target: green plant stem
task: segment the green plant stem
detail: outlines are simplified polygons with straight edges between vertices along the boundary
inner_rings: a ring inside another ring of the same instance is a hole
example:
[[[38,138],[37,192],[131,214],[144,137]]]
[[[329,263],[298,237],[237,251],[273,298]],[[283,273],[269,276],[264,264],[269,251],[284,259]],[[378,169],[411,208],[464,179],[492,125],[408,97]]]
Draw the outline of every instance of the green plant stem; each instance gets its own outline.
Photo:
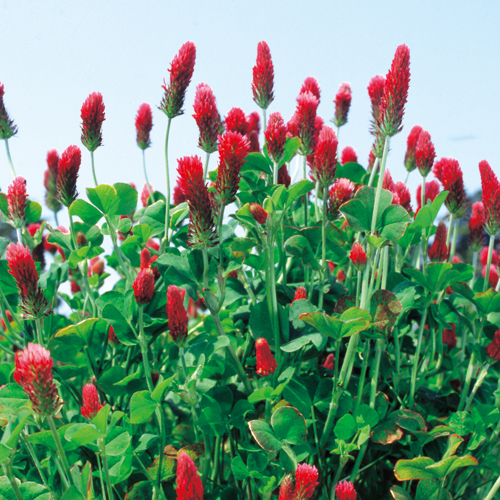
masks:
[[[309,202],[308,195],[307,193],[303,195],[304,211],[304,227],[308,227],[308,208]],[[303,159],[303,180],[307,179],[307,158],[304,154]]]
[[[8,141],[8,139],[5,139],[6,150],[7,154],[8,161],[11,169],[12,174],[14,179],[17,177],[13,164],[10,152]]]
[[[380,159],[378,158],[376,158],[371,172],[368,184],[368,187],[372,187],[380,161]]]
[[[252,305],[256,305],[257,301],[256,297],[249,283],[248,282],[246,274],[242,267],[237,272],[238,276],[249,296]]]
[[[161,497],[161,498],[165,499],[165,495],[164,494],[163,489],[158,490],[156,482],[154,481],[146,467],[140,459],[137,453],[135,451],[133,454],[135,459],[136,459],[143,473],[147,479],[152,485],[155,490]]]
[[[221,204],[219,209],[218,224],[218,233],[219,239],[218,243],[219,251],[219,263],[222,267],[223,265],[223,252],[222,247],[223,243],[222,238],[222,233],[223,219],[224,211],[225,207],[224,204]]]
[[[96,188],[98,185],[98,183],[96,177],[95,171],[94,156],[94,151],[90,151],[91,159],[91,163],[93,178]]]
[[[365,346],[363,354],[363,359],[360,377],[359,381],[357,398],[356,400],[354,412],[354,415],[362,402],[363,394],[364,387],[370,354],[370,340],[365,341]]]
[[[473,276],[470,282],[469,283],[470,288],[473,289],[474,282],[476,277],[477,264],[478,260],[478,252],[474,250],[472,258]]]
[[[10,322],[7,318],[7,311],[4,305],[3,296],[3,292],[0,290],[2,297],[0,297],[0,310],[4,319],[5,324],[8,331],[14,338],[10,340],[18,347],[23,350],[24,346],[25,340],[15,331]]]
[[[381,162],[379,179],[378,180],[374,203],[374,209],[372,217],[371,228],[371,232],[375,234],[378,213],[378,209],[380,202],[380,198],[382,189],[383,179],[385,171],[389,147],[390,137],[385,137],[384,145],[383,154]]]
[[[488,362],[482,369],[475,383],[472,391],[467,401],[464,412],[469,410],[472,403],[478,390],[481,386],[488,372],[490,365]]]
[[[117,239],[116,230],[109,217],[106,214],[105,218],[107,223],[109,233],[112,240],[113,248],[120,267],[123,273],[126,278],[128,284],[131,285],[133,282],[132,276],[122,257],[121,249],[119,248]]]
[[[59,226],[58,217],[58,212],[54,210],[53,212],[54,216],[54,220],[55,220],[56,227]]]
[[[23,243],[22,232],[21,228],[16,228],[16,232],[18,243]]]
[[[487,260],[486,268],[486,272],[483,285],[483,292],[484,292],[488,289],[489,285],[489,281],[490,269],[492,260],[492,256],[494,245],[495,237],[491,235],[490,236]]]
[[[139,309],[138,320],[139,334],[138,339],[142,357],[143,361],[143,366],[145,371],[146,381],[148,388],[148,390],[152,393],[154,389],[152,381],[151,372],[148,356],[148,346],[146,338],[144,332],[144,321],[143,312],[144,306],[140,304]]]
[[[151,188],[150,182],[149,182],[147,173],[145,155],[145,151],[146,150],[142,149],[143,169],[146,182],[146,185],[149,192],[149,195],[151,203],[155,202],[154,201],[153,192]]]
[[[94,296],[88,280],[88,262],[86,258],[84,262],[83,260],[83,265],[81,270],[82,276],[82,280],[84,285],[85,291],[91,303],[92,310],[92,314],[95,319],[96,315],[97,309],[95,298]]]
[[[265,254],[266,272],[266,289],[268,308],[272,327],[275,346],[275,352],[278,366],[280,366],[281,357],[280,342],[280,336],[279,319],[277,305],[274,260],[274,252],[273,237],[272,230],[269,230],[268,235],[267,242],[264,249]]]
[[[17,500],[23,500],[23,497],[20,490],[15,477],[13,473],[12,464],[11,460],[8,460],[7,462],[3,464],[3,468],[4,472],[8,479],[11,485],[13,491]]]
[[[110,500],[113,500],[114,497],[112,489],[112,485],[110,477],[107,459],[104,441],[103,439],[98,439],[98,443],[99,451],[103,465],[106,479],[106,484],[108,492],[108,496]]]
[[[371,380],[370,399],[370,407],[375,409],[375,404],[376,398],[381,359],[384,348],[385,340],[383,339],[377,339],[376,344],[376,352],[375,356],[371,370],[372,374]]]
[[[64,478],[68,484],[73,484],[73,480],[70,472],[70,468],[65,451],[64,450],[56,428],[52,416],[47,416],[46,419],[53,436],[58,453],[58,457],[62,463],[62,470],[64,474]]]
[[[206,155],[204,167],[204,181],[206,181],[208,174],[208,169],[210,157],[210,153],[207,152]]]
[[[422,260],[423,266],[424,268],[427,262],[428,246],[428,239],[427,234],[425,228],[422,231],[422,241],[421,245],[422,253]],[[426,205],[425,198],[426,176],[422,176],[421,193],[421,206],[423,207]],[[450,228],[451,230],[451,225]]]
[[[420,326],[419,333],[415,355],[413,361],[412,371],[411,376],[411,386],[410,393],[409,408],[413,408],[415,403],[416,384],[417,380],[418,368],[420,354],[422,346],[423,339],[423,335],[427,318],[429,304],[427,299],[425,307],[424,313],[422,317]]]
[[[387,286],[387,283],[389,271],[389,247],[385,247],[383,251],[383,260],[382,279],[380,288],[385,290]]]
[[[357,272],[356,289],[356,307],[359,307],[360,301],[361,282],[362,280],[362,272],[358,270]]]
[[[337,483],[338,483],[342,472],[349,458],[345,457],[341,457],[339,461],[339,466],[335,475],[332,485],[331,496],[331,500],[335,500],[336,496],[335,487]]]
[[[102,460],[99,459],[99,457],[97,457],[97,462],[99,471],[99,475],[103,500],[106,500],[106,488],[104,482],[103,473],[101,463]]]
[[[43,332],[40,318],[36,318],[35,321],[36,332],[37,338],[37,342],[41,345],[43,346],[44,345],[43,338]]]
[[[497,492],[500,488],[500,477],[499,477],[494,484],[488,494],[484,500],[493,500]]]
[[[266,113],[267,115],[267,109],[263,109],[263,132],[267,131],[266,130],[267,122]],[[265,140],[265,135],[264,137],[264,142]]]
[[[160,249],[160,254],[164,253],[168,240],[168,232],[170,225],[170,179],[169,172],[168,151],[169,131],[170,133],[171,118],[168,118],[165,139],[165,162],[166,180],[166,184],[167,190],[165,200],[166,205],[165,210],[165,226],[164,237]]]
[[[446,241],[446,245],[448,249],[449,251],[450,249],[450,245],[451,237],[453,231],[454,215],[453,213],[450,213],[449,223],[449,227],[447,232]],[[451,262],[452,258],[451,252],[450,250],[449,256],[449,262]]]
[[[326,236],[327,218],[326,214],[327,208],[327,191],[323,186],[322,199],[322,270],[320,278],[319,303],[318,305],[319,309],[323,309],[324,294],[324,288],[325,278],[327,274],[328,270],[328,263],[326,259]]]

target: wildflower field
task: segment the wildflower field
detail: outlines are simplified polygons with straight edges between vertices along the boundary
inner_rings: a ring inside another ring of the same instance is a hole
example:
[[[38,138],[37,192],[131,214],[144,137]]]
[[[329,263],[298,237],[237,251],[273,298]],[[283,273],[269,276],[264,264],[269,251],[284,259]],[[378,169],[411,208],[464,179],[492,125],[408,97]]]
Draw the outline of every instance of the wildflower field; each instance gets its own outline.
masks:
[[[306,78],[297,98],[297,109],[288,122],[274,109],[274,68],[268,43],[260,41],[249,89],[259,110],[248,115],[236,106],[222,117],[209,84],[197,83],[194,104],[184,100],[195,70],[196,47],[187,41],[174,57],[156,104],[164,112],[165,146],[166,185],[153,187],[147,178],[147,155],[153,123],[151,105],[141,104],[135,118],[138,148],[142,149],[145,187],[125,183],[99,184],[99,150],[105,134],[105,105],[101,93],[91,93],[81,107],[81,145],[69,145],[64,152],[48,151],[44,203],[53,216],[42,221],[42,206],[28,196],[32,180],[23,178],[8,147],[19,128],[6,106],[8,96],[0,82],[0,137],[7,146],[1,169],[0,236],[0,436],[0,500],[389,500],[499,499],[500,361],[500,258],[494,239],[500,231],[500,183],[486,159],[478,165],[483,193],[476,202],[466,190],[458,160],[438,157],[429,131],[403,121],[410,83],[410,48],[398,46],[386,76],[375,75],[368,83],[373,144],[365,163],[349,145],[338,146],[343,126],[348,125],[351,85],[343,82],[333,100],[331,125],[316,114],[322,91],[315,77]],[[200,137],[191,157],[169,158],[169,130],[195,118]],[[76,186],[83,154],[90,155],[94,185],[79,193]],[[407,141],[406,158],[391,158],[390,144],[397,140]],[[388,167],[404,160],[407,179],[394,181]],[[406,184],[409,174],[422,181],[413,198]],[[61,212],[70,219],[69,229],[58,225]]]

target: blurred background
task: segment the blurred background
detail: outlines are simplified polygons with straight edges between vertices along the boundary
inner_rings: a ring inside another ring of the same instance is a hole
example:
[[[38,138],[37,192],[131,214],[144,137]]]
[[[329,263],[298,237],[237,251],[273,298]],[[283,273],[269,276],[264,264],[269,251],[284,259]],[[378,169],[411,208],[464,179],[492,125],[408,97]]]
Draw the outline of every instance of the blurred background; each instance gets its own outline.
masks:
[[[215,94],[220,112],[224,117],[233,106],[241,107],[247,114],[258,109],[252,99],[251,80],[259,40],[269,42],[275,69],[275,100],[267,112],[280,111],[287,122],[295,108],[295,100],[305,76],[316,76],[323,91],[318,112],[328,123],[334,114],[334,96],[343,81],[352,84],[353,98],[347,124],[340,131],[340,149],[350,144],[358,154],[359,161],[365,168],[373,137],[369,134],[370,104],[366,88],[372,75],[386,74],[397,46],[405,42],[411,50],[411,81],[403,131],[392,140],[388,166],[395,181],[406,178],[403,163],[407,135],[416,123],[431,133],[438,157],[456,157],[464,172],[467,192],[472,195],[480,186],[478,162],[485,158],[500,175],[500,150],[498,146],[499,78],[500,2],[401,1],[251,1],[104,1],[17,1],[0,1],[1,50],[0,55],[0,80],[5,86],[5,105],[20,130],[9,142],[16,172],[27,179],[30,198],[43,203],[43,177],[47,150],[55,148],[61,153],[70,144],[80,145],[80,106],[92,91],[102,92],[106,108],[106,120],[103,126],[103,146],[95,152],[97,178],[100,183],[135,182],[140,192],[144,183],[141,152],[135,141],[134,117],[140,104],[147,101],[153,108],[152,148],[146,151],[149,178],[155,189],[165,191],[164,138],[167,117],[157,109],[163,94],[161,87],[172,59],[184,41],[192,40],[198,49],[193,79],[187,94],[184,115],[173,120],[170,139],[171,176],[175,184],[177,157],[204,153],[197,148],[198,130],[192,117],[195,86],[200,82],[208,82]],[[85,187],[93,186],[89,152],[82,147],[83,159],[77,187],[85,200]],[[4,145],[0,143],[0,186],[4,192],[12,180]],[[410,175],[409,183],[413,198],[420,179],[417,170]],[[60,223],[68,225],[65,210],[60,213]],[[52,215],[44,206],[44,217],[53,224]],[[210,167],[215,168],[215,154]]]

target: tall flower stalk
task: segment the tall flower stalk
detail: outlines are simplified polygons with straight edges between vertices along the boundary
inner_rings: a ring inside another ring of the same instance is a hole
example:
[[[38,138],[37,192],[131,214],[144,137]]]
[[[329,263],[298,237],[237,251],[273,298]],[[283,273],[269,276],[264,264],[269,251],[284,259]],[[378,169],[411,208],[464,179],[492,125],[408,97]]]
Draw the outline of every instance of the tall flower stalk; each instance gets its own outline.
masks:
[[[263,130],[266,131],[267,122],[266,119],[266,111],[270,104],[274,99],[273,86],[274,88],[274,68],[269,47],[265,40],[258,43],[257,52],[257,56],[256,63],[253,69],[252,90],[254,102],[263,110]]]

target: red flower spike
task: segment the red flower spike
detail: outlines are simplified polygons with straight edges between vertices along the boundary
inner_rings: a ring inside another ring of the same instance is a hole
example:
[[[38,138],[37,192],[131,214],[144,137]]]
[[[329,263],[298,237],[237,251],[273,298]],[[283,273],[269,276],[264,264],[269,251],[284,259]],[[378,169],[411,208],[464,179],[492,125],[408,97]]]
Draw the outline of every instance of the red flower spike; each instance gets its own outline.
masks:
[[[333,353],[329,353],[322,366],[323,368],[334,371],[333,370],[335,369],[335,357]]]
[[[26,203],[28,195],[26,191],[26,180],[22,177],[16,177],[12,183],[8,186],[7,195],[9,218],[13,221],[16,228],[19,228],[23,226],[25,222],[25,215]]]
[[[144,150],[150,147],[151,143],[150,135],[152,128],[153,124],[152,119],[152,112],[151,107],[148,103],[143,103],[139,108],[135,119],[136,135],[136,140],[137,144],[140,149]]]
[[[48,350],[38,344],[30,343],[25,349],[16,353],[15,360],[15,369],[13,377],[16,382],[21,385],[32,404],[33,409],[38,415],[49,416],[55,415],[61,406],[61,400],[59,396],[57,388],[53,381],[53,361]]]
[[[258,131],[253,130],[247,134],[247,136],[249,143],[249,148],[248,152],[251,153],[256,152],[260,152],[260,147]]]
[[[402,44],[396,50],[394,58],[392,62],[391,67],[386,76],[383,95],[380,106],[378,128],[385,137],[391,137],[402,130],[402,123],[408,94],[410,78],[410,53],[409,49],[406,45]]]
[[[428,251],[428,255],[430,260],[436,262],[443,262],[447,260],[449,256],[449,250],[446,244],[447,234],[447,230],[446,226],[444,222],[440,222],[437,229],[435,234],[435,238],[433,244],[429,247]]]
[[[335,492],[337,500],[357,500],[357,494],[352,483],[348,481],[338,482],[335,488]]]
[[[483,247],[480,254],[480,261],[482,266],[486,266],[487,262],[487,258],[489,250],[488,247]],[[492,254],[491,266],[492,265],[498,265],[500,261],[500,256],[497,250],[493,249]]]
[[[80,408],[82,417],[89,421],[93,419],[104,405],[100,401],[97,389],[94,384],[88,383],[83,386],[82,392],[83,406]]]
[[[319,485],[318,478],[319,475],[316,467],[308,464],[299,464],[296,469],[295,474],[295,493],[294,500],[308,500],[312,498],[318,485]]]
[[[302,143],[300,149],[301,154],[307,156],[313,153],[315,145],[317,128],[316,127],[316,114],[319,101],[311,92],[307,91],[298,96],[297,101],[297,107],[294,115],[287,126],[292,135],[298,137]]]
[[[200,82],[196,89],[194,104],[194,112],[193,116],[199,129],[199,137],[198,146],[204,151],[209,154],[217,150],[217,137],[222,131],[222,126],[220,116],[217,108],[216,99],[209,85]]]
[[[258,338],[255,343],[256,351],[256,374],[263,376],[268,376],[274,373],[277,368],[277,364],[269,346],[268,341],[264,338]]]
[[[278,184],[286,185],[284,186],[287,188],[290,186],[291,182],[291,178],[288,172],[287,164],[284,164],[279,168],[278,173]]]
[[[305,287],[304,286],[300,286],[296,289],[294,297],[293,302],[300,299],[306,299],[307,301],[307,292]]]
[[[457,217],[462,217],[465,213],[467,198],[464,187],[463,177],[463,173],[457,160],[449,158],[443,163],[441,180],[444,190],[450,191],[445,201],[445,204],[451,214],[453,214]]]
[[[20,293],[23,315],[24,319],[40,319],[50,314],[50,309],[46,298],[42,290],[38,284],[39,276],[33,259],[30,253],[29,248],[20,243],[16,244],[12,243],[7,247],[6,256],[9,268],[9,272],[14,278]]]
[[[81,110],[81,116],[82,122],[81,127],[82,131],[81,138],[82,143],[88,150],[92,152],[102,145],[102,133],[101,129],[102,125],[105,120],[105,108],[102,96],[100,92],[95,92],[90,94],[83,104]]]
[[[242,135],[246,135],[248,131],[248,125],[245,113],[241,109],[237,107],[233,107],[229,112],[225,119],[225,126],[226,132],[236,132]]]
[[[257,57],[255,66],[253,68],[253,76],[252,85],[253,99],[260,108],[267,109],[269,105],[274,99],[273,91],[274,81],[274,69],[268,44],[264,40],[258,43],[257,52]]]
[[[99,258],[100,257],[95,257],[89,261],[89,271],[88,273],[89,277],[94,276],[92,275],[97,275],[101,276],[104,272],[105,264],[104,260]]]
[[[422,131],[417,142],[415,150],[415,156],[417,167],[422,177],[426,177],[432,169],[436,155],[434,146],[431,140],[430,134],[426,131]]]
[[[417,165],[415,155],[415,151],[418,140],[423,129],[419,125],[415,125],[411,130],[408,136],[407,141],[407,150],[406,150],[404,162],[407,172],[411,172],[417,168]]]
[[[151,255],[148,249],[149,248],[144,247],[140,254],[140,268],[143,269],[149,268],[151,263]]]
[[[347,146],[342,150],[341,157],[341,161],[342,165],[352,162],[356,163],[358,162],[358,158],[355,150],[351,146]]]
[[[173,194],[173,201],[176,206],[187,201],[187,199],[184,194],[180,186],[178,184],[174,187]]]
[[[349,257],[352,263],[357,270],[360,271],[365,267],[367,260],[367,256],[361,244],[359,243],[355,243],[352,248]]]
[[[352,97],[352,93],[351,88],[349,83],[342,83],[339,88],[334,100],[335,106],[335,113],[334,117],[333,122],[337,127],[340,127],[347,123],[348,114],[351,104]]]
[[[145,246],[154,250],[158,252],[160,247],[160,245],[155,241],[151,238],[150,238],[146,244]]]
[[[294,480],[292,474],[286,474],[283,478],[280,487],[278,500],[293,500],[294,488]]]
[[[146,208],[150,203],[150,197],[151,199],[150,190],[152,194],[153,193],[155,192],[150,182],[149,185],[149,190],[148,188],[148,184],[146,183],[145,183],[142,190],[141,195],[141,202],[144,208]]]
[[[44,174],[44,186],[46,190],[45,199],[46,206],[52,211],[57,213],[61,208],[61,204],[57,197],[58,194],[56,185],[57,181],[58,170],[59,156],[56,150],[52,150],[47,153],[47,163],[48,167]]]
[[[355,188],[353,183],[348,179],[342,178],[336,180],[329,193],[329,203],[328,210],[330,219],[334,219],[338,216],[341,205],[345,203],[351,199],[353,195]]]
[[[486,353],[489,358],[490,358],[490,362],[495,362],[499,360],[500,360],[500,330],[497,330],[494,335],[494,336],[493,340],[489,343],[486,349]]]
[[[283,119],[281,113],[277,112],[273,112],[269,117],[267,128],[264,133],[267,143],[268,154],[274,163],[279,163],[283,156],[285,147],[286,135],[287,130]]]
[[[198,472],[192,458],[186,452],[181,452],[178,457],[177,464],[177,486],[176,490],[177,500],[203,500],[204,490],[201,479],[198,474]]]
[[[500,184],[497,177],[486,160],[482,160],[479,165],[483,195],[483,204],[485,216],[485,227],[486,231],[489,235],[494,236],[499,232],[500,228]]]
[[[18,128],[10,117],[6,109],[3,98],[5,93],[4,86],[0,81],[0,139],[6,140],[13,136],[17,134]]]
[[[262,206],[256,203],[251,203],[249,206],[249,210],[251,214],[256,221],[257,222],[262,225],[266,223],[268,217],[268,213],[264,210]]]
[[[475,252],[479,250],[482,247],[484,238],[484,231],[485,217],[483,203],[481,202],[477,202],[472,205],[472,212],[468,224],[470,235],[470,241],[471,249]]]
[[[411,201],[411,195],[409,189],[404,182],[398,181],[394,186],[393,195],[397,196],[399,203],[397,203],[407,210],[410,214],[412,212]]]
[[[456,324],[452,322],[452,328],[450,329],[443,329],[442,336],[442,340],[443,344],[448,346],[448,349],[456,348],[457,344]]]
[[[138,274],[133,284],[133,288],[136,302],[142,305],[149,303],[152,299],[154,295],[154,287],[155,285],[154,274],[152,270],[148,268],[141,270]]]
[[[249,134],[254,131],[257,133],[257,137],[260,132],[260,117],[259,112],[255,111],[248,115],[246,119],[248,126],[248,130],[247,134]]]
[[[236,132],[229,131],[218,138],[219,144],[218,148],[219,154],[219,164],[215,186],[214,199],[217,204],[226,205],[234,201],[236,193],[238,189],[240,178],[240,171],[248,154],[249,144],[248,140],[242,135]]]
[[[328,189],[334,181],[337,165],[337,153],[338,143],[336,134],[332,128],[324,125],[319,135],[314,154],[314,174],[316,179],[322,188]]]
[[[385,77],[381,75],[376,75],[371,79],[367,88],[371,103],[372,107],[372,111],[371,132],[374,136],[376,133],[376,129],[379,118],[380,112],[380,107],[383,95],[385,83]]]
[[[81,291],[81,288],[76,281],[71,281],[70,287],[73,294],[77,293]]]
[[[79,174],[79,170],[81,162],[81,151],[79,147],[73,145],[68,147],[63,153],[60,159],[58,167],[58,172],[56,184],[58,195],[58,199],[68,208],[75,199],[76,199],[78,194],[76,186],[77,179]]]
[[[196,57],[196,48],[193,42],[187,41],[180,49],[172,61],[169,71],[170,75],[168,86],[164,78],[164,83],[162,87],[165,91],[159,108],[171,119],[183,114],[182,106],[184,105],[185,95],[193,74]]]
[[[307,77],[304,81],[299,93],[303,93],[307,91],[311,92],[317,99],[319,103],[320,100],[320,96],[321,90],[319,86],[319,84],[316,78],[312,77]]]
[[[440,186],[438,181],[433,180],[425,183],[425,203],[427,204],[428,201],[434,201],[434,200],[440,192]],[[416,195],[417,202],[418,206],[416,214],[420,210],[421,206],[421,190],[422,188],[420,183],[417,188]]]
[[[182,342],[187,338],[188,332],[187,328],[188,324],[188,316],[183,303],[186,291],[184,289],[180,289],[174,285],[169,285],[167,291],[167,297],[166,312],[168,320],[169,332],[172,338],[176,342]]]
[[[441,158],[441,159],[435,162],[432,171],[435,177],[441,182],[442,182],[443,170],[444,166],[452,159],[445,158]]]
[[[392,177],[388,168],[387,167],[384,173],[383,183],[382,185],[383,189],[393,192],[395,189],[395,185],[393,181]]]
[[[368,172],[372,173],[371,172],[374,166],[376,159],[376,157],[373,152],[373,148],[372,150],[370,150],[368,161]]]
[[[117,347],[120,343],[120,342],[115,333],[113,327],[110,327],[108,334],[108,343],[113,347]]]
[[[498,270],[496,266],[497,265],[490,265],[489,281],[489,285],[494,288],[495,288],[498,282],[499,277]],[[482,277],[485,278],[486,276],[486,271],[487,269],[485,265],[482,270]]]

